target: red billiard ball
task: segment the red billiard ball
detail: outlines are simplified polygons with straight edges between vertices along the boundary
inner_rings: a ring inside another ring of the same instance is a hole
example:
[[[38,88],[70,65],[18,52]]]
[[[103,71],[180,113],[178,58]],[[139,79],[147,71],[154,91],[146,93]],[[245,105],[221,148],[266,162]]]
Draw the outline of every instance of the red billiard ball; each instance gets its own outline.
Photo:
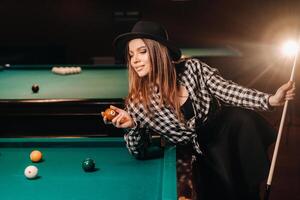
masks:
[[[90,158],[86,158],[82,163],[82,167],[84,171],[89,172],[95,171],[95,162],[94,160]]]
[[[33,84],[32,87],[32,89],[33,93],[37,93],[39,90],[39,86],[37,84]]]
[[[106,117],[107,121],[112,121],[114,117],[116,117],[118,113],[114,110],[110,108],[109,108],[105,110],[104,115]]]

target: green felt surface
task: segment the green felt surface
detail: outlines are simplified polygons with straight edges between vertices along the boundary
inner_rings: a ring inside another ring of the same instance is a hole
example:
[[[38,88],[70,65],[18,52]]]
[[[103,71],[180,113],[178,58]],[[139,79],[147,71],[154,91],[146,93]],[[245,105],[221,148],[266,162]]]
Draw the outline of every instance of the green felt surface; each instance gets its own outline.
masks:
[[[12,66],[0,71],[0,83],[1,99],[47,99],[94,99],[122,98],[126,97],[128,90],[127,68],[121,68],[115,69],[96,67],[82,67],[82,71],[80,74],[62,75],[55,74],[51,72],[51,66],[46,67],[44,66],[26,66],[22,67],[16,66]],[[31,89],[33,84],[38,84],[40,88],[38,93],[33,93]]]
[[[24,139],[12,138],[8,139],[2,138],[0,141],[0,176],[1,200],[21,199],[24,200],[70,199],[75,200],[93,199],[114,200],[114,199],[157,200],[165,199],[166,200],[177,199],[176,188],[176,157],[175,148],[167,148],[164,153],[164,157],[150,160],[137,160],[130,155],[125,146],[122,138],[59,138],[61,139],[47,138]],[[89,173],[84,172],[81,167],[81,162],[88,157],[95,159],[97,171]],[[39,178],[32,180],[26,179],[24,175],[24,169],[29,165],[36,165],[39,169]],[[33,149],[38,149],[42,151],[44,159],[41,163],[32,163],[29,158],[29,154]]]

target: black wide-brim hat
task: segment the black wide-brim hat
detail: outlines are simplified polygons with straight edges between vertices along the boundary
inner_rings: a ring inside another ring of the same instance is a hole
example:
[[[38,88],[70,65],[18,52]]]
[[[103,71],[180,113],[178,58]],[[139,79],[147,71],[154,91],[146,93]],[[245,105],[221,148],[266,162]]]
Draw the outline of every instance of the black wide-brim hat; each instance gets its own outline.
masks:
[[[168,48],[171,57],[173,61],[176,61],[180,59],[181,55],[181,50],[177,47],[169,40],[167,32],[165,28],[161,25],[157,23],[149,21],[138,21],[134,26],[131,31],[132,32],[122,34],[116,37],[114,41],[113,40],[113,44],[117,59],[120,60],[124,61],[125,57],[125,49],[127,45],[128,42],[133,39],[140,38],[145,38],[154,40],[161,43],[162,44]]]

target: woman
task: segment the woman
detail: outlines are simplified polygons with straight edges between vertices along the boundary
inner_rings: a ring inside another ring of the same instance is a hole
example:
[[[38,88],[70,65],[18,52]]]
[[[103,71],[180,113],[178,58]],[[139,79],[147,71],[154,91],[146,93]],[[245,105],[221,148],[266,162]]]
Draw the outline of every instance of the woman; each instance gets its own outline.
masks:
[[[180,60],[181,54],[180,50],[169,41],[166,30],[159,24],[147,21],[139,21],[133,28],[131,32],[120,35],[114,41],[115,50],[119,59],[126,58],[129,72],[129,94],[126,100],[126,110],[111,106],[118,114],[112,121],[113,126],[126,129],[125,140],[130,153],[137,158],[142,158],[146,156],[146,147],[149,141],[149,132],[155,132],[161,135],[166,141],[177,145],[181,144],[193,146],[194,152],[193,171],[195,179],[197,195],[199,199],[259,199],[259,184],[265,176],[268,168],[268,160],[266,152],[267,146],[274,141],[274,131],[260,116],[251,110],[257,110],[270,111],[273,107],[283,105],[285,101],[293,99],[295,94],[295,83],[289,82],[280,87],[274,95],[268,94],[240,86],[221,77],[216,69],[210,67],[197,59],[190,59]]]

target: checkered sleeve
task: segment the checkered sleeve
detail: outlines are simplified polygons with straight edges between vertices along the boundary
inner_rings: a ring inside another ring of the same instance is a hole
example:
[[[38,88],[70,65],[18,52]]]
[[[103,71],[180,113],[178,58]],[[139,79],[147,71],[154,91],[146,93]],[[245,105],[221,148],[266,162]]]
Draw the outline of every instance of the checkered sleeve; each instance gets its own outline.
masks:
[[[151,115],[147,115],[145,110],[142,105],[135,105],[131,104],[127,105],[127,111],[132,117],[136,124],[135,128],[127,129],[124,137],[128,149],[131,154],[138,158],[143,156],[143,153],[148,145],[149,136],[149,132],[154,132],[159,134],[163,137],[169,142],[175,144],[183,144],[187,143],[191,141],[195,135],[194,129],[186,128],[184,124],[179,121],[174,113],[175,112],[166,106],[161,107],[156,101],[152,100],[150,109]]]
[[[146,134],[150,133],[142,126],[146,124],[138,118],[143,118],[143,110],[136,107],[131,103],[129,103],[126,107],[127,112],[130,114],[133,119],[136,125],[132,128],[125,129],[125,132],[124,137],[126,144],[127,148],[131,154],[137,158],[141,158],[143,157],[143,153],[147,144],[146,143],[146,138],[149,138],[149,135]]]
[[[156,111],[151,113],[154,113],[149,122],[149,126],[153,131],[158,133],[162,135],[166,140],[173,144],[185,144],[191,141],[192,138],[195,137],[195,129],[186,127],[184,123],[180,122],[173,109],[167,106],[161,107],[160,107],[159,103],[152,100],[152,110]]]
[[[149,129],[145,128],[139,128],[138,124],[137,126],[132,129],[126,129],[126,133],[124,136],[127,148],[132,155],[138,159],[142,159],[145,158],[146,149],[150,143],[150,138]]]
[[[209,66],[201,62],[201,68],[199,71],[202,75],[207,86],[212,94],[216,96],[220,100],[227,104],[235,106],[242,107],[249,109],[256,110],[269,111],[273,108],[269,105],[268,100],[271,94],[267,94],[254,89],[247,88],[239,85],[229,80],[225,80],[219,73],[217,69],[209,67]]]

